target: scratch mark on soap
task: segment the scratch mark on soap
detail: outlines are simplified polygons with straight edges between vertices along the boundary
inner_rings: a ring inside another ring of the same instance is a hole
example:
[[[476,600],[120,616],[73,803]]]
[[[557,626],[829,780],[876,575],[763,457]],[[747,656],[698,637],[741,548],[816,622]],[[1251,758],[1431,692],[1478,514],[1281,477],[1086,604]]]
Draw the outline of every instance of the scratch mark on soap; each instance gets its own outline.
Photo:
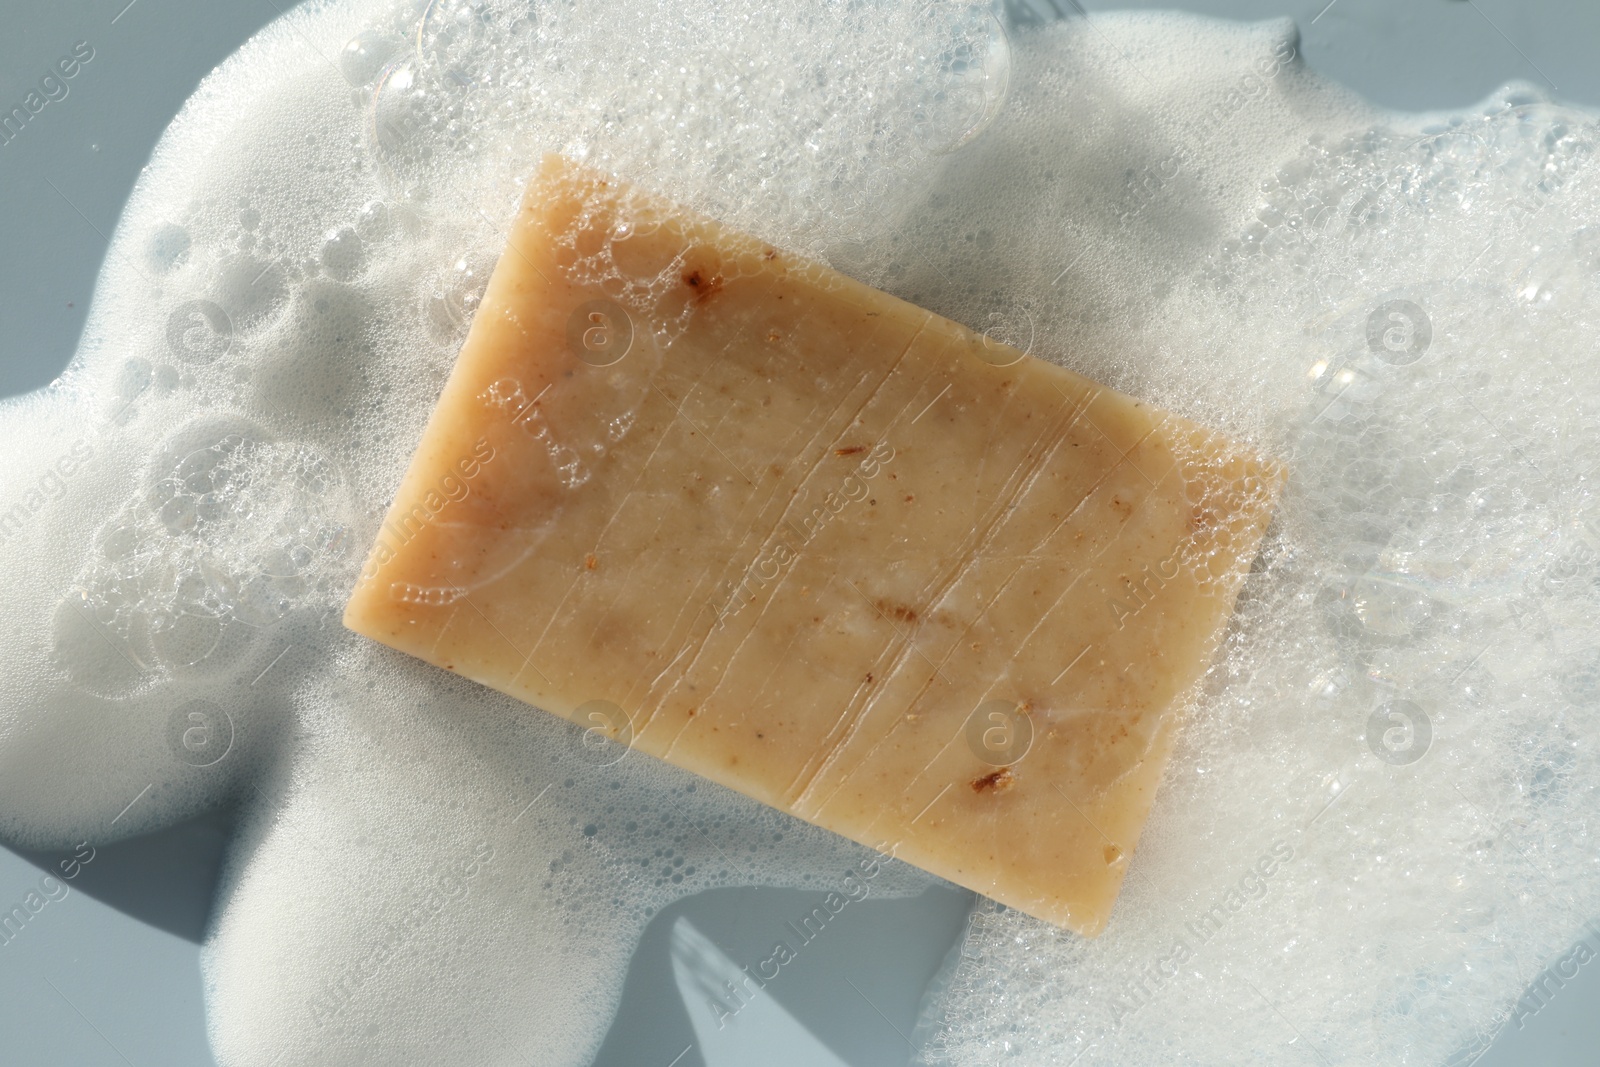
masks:
[[[887,613],[881,605],[886,601],[872,599],[851,580],[845,577],[844,582],[853,589],[887,620],[909,650],[916,653],[920,657],[932,668],[934,675],[948,684],[952,684],[935,663],[917,646],[911,636],[903,632],[895,623],[895,617]],[[916,617],[915,611],[907,606],[896,606],[900,611],[909,612],[912,622]]]
[[[945,387],[916,417],[911,420],[911,425],[913,425],[929,411],[953,386],[948,382]]]
[[[522,408],[511,417],[512,425],[519,425],[524,422],[528,414],[550,388],[553,383],[548,383]]]
[[[1065,427],[1055,435],[1056,443],[1042,453],[1036,462],[1035,477],[1045,466],[1049,458],[1060,446],[1080,419],[1084,418],[1089,407],[1104,391],[1096,388],[1076,401],[1063,391],[1062,396],[1068,403],[1071,414]],[[1039,614],[1032,628],[1016,646],[1020,648],[1025,647],[1032,638],[1044,624],[1045,620],[1077,587],[1085,572],[1080,572],[1051,607]],[[1072,516],[1084,509],[1097,489],[1107,481],[1115,467],[1101,473],[1100,477],[1073,508],[1067,517],[1062,519],[1054,530],[1040,541],[1045,544],[1059,530],[1065,526]],[[934,675],[927,680],[923,687],[924,692],[933,685],[935,679],[948,682],[938,664],[934,664],[914,643],[907,640],[906,645],[934,667]],[[1018,567],[1009,574],[989,601],[990,608],[999,600],[1023,572],[1023,568]],[[1117,542],[1114,537],[1100,546],[1092,560],[1097,560]],[[885,741],[881,740],[869,748],[868,752],[862,757],[862,762],[870,761]],[[826,806],[842,787],[842,781],[821,801],[818,807]],[[963,573],[959,572],[949,578],[945,589],[952,588],[960,579]],[[1018,497],[1025,495],[1031,487],[1027,482],[1015,492]],[[954,653],[954,645],[941,660],[946,663]],[[965,640],[970,634],[971,624],[959,635]],[[820,771],[810,779],[814,783],[820,776]],[[938,590],[931,601],[937,603]],[[984,612],[980,611],[976,617],[982,618]],[[894,473],[890,471],[890,477],[895,478]],[[982,546],[976,546],[980,554]],[[845,580],[855,588],[854,583]],[[907,501],[912,499],[908,494]]]
[[[935,805],[945,794],[951,787],[952,783],[947,782],[934,797],[911,821],[912,826]]]
[[[860,725],[860,711],[852,723],[849,708],[842,711],[839,725],[828,734],[832,741],[825,748],[826,753],[819,762],[802,767],[786,792],[796,806],[800,805],[813,787],[832,765]],[[859,419],[862,413],[881,392],[886,384],[899,372],[917,341],[928,329],[936,317],[930,312],[924,312],[921,320],[893,361],[871,386],[866,396],[855,403],[852,419]],[[831,425],[838,425],[837,417],[856,397],[853,389],[841,397],[825,418],[818,421],[818,430],[809,440],[802,454],[810,451]],[[910,640],[901,634],[905,647],[902,656],[914,653],[926,662],[933,669],[933,675],[946,684],[953,684],[930,658]],[[825,461],[824,452],[811,465],[796,478],[796,485],[806,485]],[[697,664],[700,656],[707,647],[707,641],[702,637],[690,662],[691,669]],[[773,596],[761,610],[763,615],[756,618],[754,625],[758,626],[765,613],[777,599]],[[787,509],[778,521],[792,525]],[[846,579],[865,599],[871,602],[861,590]],[[790,507],[800,498],[791,495]],[[808,591],[803,587],[800,592],[803,598]],[[889,472],[890,479],[896,478],[894,472]],[[783,299],[780,292],[776,299]]]
[[[1061,680],[1087,653],[1093,644],[1086,644],[1084,647],[1073,659],[1051,682],[1052,686],[1060,682]]]
[[[658,385],[652,383],[652,387],[671,405],[676,413],[687,425],[722,457],[747,484],[755,485],[754,481],[746,475],[741,467],[736,463],[702,430],[692,421],[687,416],[677,402]]]
[[[523,669],[532,668],[544,681],[547,686],[553,686],[549,678],[532,661],[531,653],[524,654],[518,646],[470,599],[465,590],[458,587],[454,587],[463,602],[472,608],[487,625],[492,629],[516,652],[522,657],[522,664],[512,677],[514,679],[521,674]]]

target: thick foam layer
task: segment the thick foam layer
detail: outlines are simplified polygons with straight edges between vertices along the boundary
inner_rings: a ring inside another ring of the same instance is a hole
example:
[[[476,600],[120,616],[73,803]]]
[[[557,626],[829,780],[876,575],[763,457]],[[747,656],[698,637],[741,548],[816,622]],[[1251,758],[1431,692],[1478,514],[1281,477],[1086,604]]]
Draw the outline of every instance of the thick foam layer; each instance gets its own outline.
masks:
[[[297,8],[209,78],[170,130],[120,223],[79,358],[56,388],[6,403],[0,523],[10,576],[0,635],[0,835],[25,845],[113,840],[231,800],[244,812],[206,961],[213,1040],[222,1063],[453,1061],[587,1063],[612,1015],[628,954],[648,914],[676,896],[715,884],[837,885],[871,855],[505,700],[344,633],[337,616],[462,337],[526,176],[545,150],[566,151],[1029,350],[1259,444],[1290,462],[1292,485],[1223,652],[1197,705],[1108,932],[1092,943],[983,907],[923,1026],[930,1061],[1079,1063],[1446,1062],[1489,1034],[1539,968],[1594,915],[1596,642],[1592,625],[1600,543],[1591,485],[1600,392],[1580,373],[1595,303],[1593,120],[1517,89],[1459,116],[1380,116],[1301,69],[1288,23],[1243,27],[1172,16],[1109,16],[1008,32],[980,6],[822,3],[802,13],[730,1],[700,12],[585,0],[572,5],[355,3]],[[871,892],[912,892],[923,877],[887,863]]]

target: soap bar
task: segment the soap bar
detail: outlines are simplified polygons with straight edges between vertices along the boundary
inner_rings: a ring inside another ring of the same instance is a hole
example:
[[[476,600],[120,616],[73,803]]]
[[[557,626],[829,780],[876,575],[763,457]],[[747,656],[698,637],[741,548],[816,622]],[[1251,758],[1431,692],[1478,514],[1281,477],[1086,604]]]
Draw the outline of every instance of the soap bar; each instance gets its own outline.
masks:
[[[591,737],[663,759],[1045,920],[1089,936],[1104,928],[1153,799],[1182,713],[1224,630],[1282,483],[1280,468],[1239,443],[686,210],[625,182],[552,155],[534,176],[456,363],[349,602],[344,623],[359,633],[591,728]]]

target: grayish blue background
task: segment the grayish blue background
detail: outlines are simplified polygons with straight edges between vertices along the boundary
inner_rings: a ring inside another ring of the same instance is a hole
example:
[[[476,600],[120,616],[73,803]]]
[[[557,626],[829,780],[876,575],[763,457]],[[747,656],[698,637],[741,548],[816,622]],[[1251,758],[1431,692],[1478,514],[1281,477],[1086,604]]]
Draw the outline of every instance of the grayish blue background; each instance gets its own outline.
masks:
[[[0,112],[9,111],[76,42],[85,41],[96,51],[62,100],[53,102],[0,151],[0,396],[36,388],[59,375],[77,344],[101,260],[126,198],[161,133],[201,77],[282,9],[272,0],[62,0],[33,4],[0,0]],[[730,961],[751,959],[749,942],[812,907],[811,894],[777,890],[718,890],[670,907],[649,927],[624,991],[622,1010],[596,1067],[831,1067],[890,1067],[907,1062],[909,1034],[921,992],[963,924],[970,894],[942,886],[912,901],[867,901],[845,915],[766,998],[743,1012],[735,1037],[701,1040],[675,979],[672,930],[686,924]],[[206,1045],[197,944],[225,822],[219,819],[102,851],[65,898],[48,904],[0,954],[0,1067],[197,1066],[213,1063]],[[1600,105],[1600,4],[1589,0],[1131,0],[1008,0],[1008,6],[1083,17],[1114,8],[1177,8],[1240,19],[1293,16],[1302,28],[1305,61],[1382,104],[1407,109],[1460,108],[1514,77],[1543,86],[1563,100]],[[1521,1027],[1513,1024],[1478,1067],[1585,1067],[1600,1061],[1600,969],[1589,967]],[[29,861],[0,848],[0,914],[38,886],[46,856]]]

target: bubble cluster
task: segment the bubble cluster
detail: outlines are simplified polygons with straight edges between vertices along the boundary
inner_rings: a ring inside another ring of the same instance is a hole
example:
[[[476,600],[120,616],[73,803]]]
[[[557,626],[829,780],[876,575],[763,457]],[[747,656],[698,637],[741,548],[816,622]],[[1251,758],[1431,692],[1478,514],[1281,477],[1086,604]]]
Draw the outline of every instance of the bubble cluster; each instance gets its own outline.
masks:
[[[153,668],[140,672],[140,685],[156,684],[169,671],[221,667],[244,652],[256,635],[273,627],[299,606],[314,602],[325,610],[333,605],[333,584],[349,554],[346,536],[349,514],[335,468],[312,448],[271,443],[260,430],[242,422],[202,420],[162,442],[145,477],[143,492],[99,532],[96,550],[64,599],[57,616],[65,621],[58,635],[58,658],[63,669],[82,685],[117,669],[117,657]],[[100,655],[82,655],[76,635],[85,621],[105,643]]]
[[[684,893],[729,884],[830,885],[872,854],[627,750],[628,717],[598,701],[577,727],[353,636],[337,618],[479,303],[528,176],[557,150],[750,232],[752,245],[813,257],[979,330],[978,359],[1049,358],[1275,455],[1288,473],[1282,504],[1186,727],[1137,854],[1109,930],[1091,942],[985,904],[925,1001],[919,1053],[929,1063],[1457,1062],[1490,1038],[1527,981],[1596,914],[1597,767],[1600,390],[1582,373],[1600,304],[1593,119],[1516,86],[1457,116],[1380,115],[1301,67],[1293,27],[1126,14],[1016,28],[965,2],[657,5],[609,0],[538,6],[506,0],[357,0],[297,7],[206,80],[171,128],[126,209],[77,360],[56,387],[6,403],[0,522],[10,583],[0,637],[0,836],[26,845],[109,841],[228,802],[241,814],[204,959],[212,1041],[221,1063],[589,1062],[617,1005],[628,956],[650,914]],[[682,287],[618,289],[568,327],[569,344],[597,365],[635,357],[630,314]],[[1027,708],[983,705],[962,725],[967,744],[1002,768],[1027,750]],[[1193,463],[1183,468],[1198,533],[1183,564],[1203,571],[1233,502]],[[629,234],[565,250],[584,276],[604,283]],[[915,893],[927,877],[886,860],[874,893]]]

